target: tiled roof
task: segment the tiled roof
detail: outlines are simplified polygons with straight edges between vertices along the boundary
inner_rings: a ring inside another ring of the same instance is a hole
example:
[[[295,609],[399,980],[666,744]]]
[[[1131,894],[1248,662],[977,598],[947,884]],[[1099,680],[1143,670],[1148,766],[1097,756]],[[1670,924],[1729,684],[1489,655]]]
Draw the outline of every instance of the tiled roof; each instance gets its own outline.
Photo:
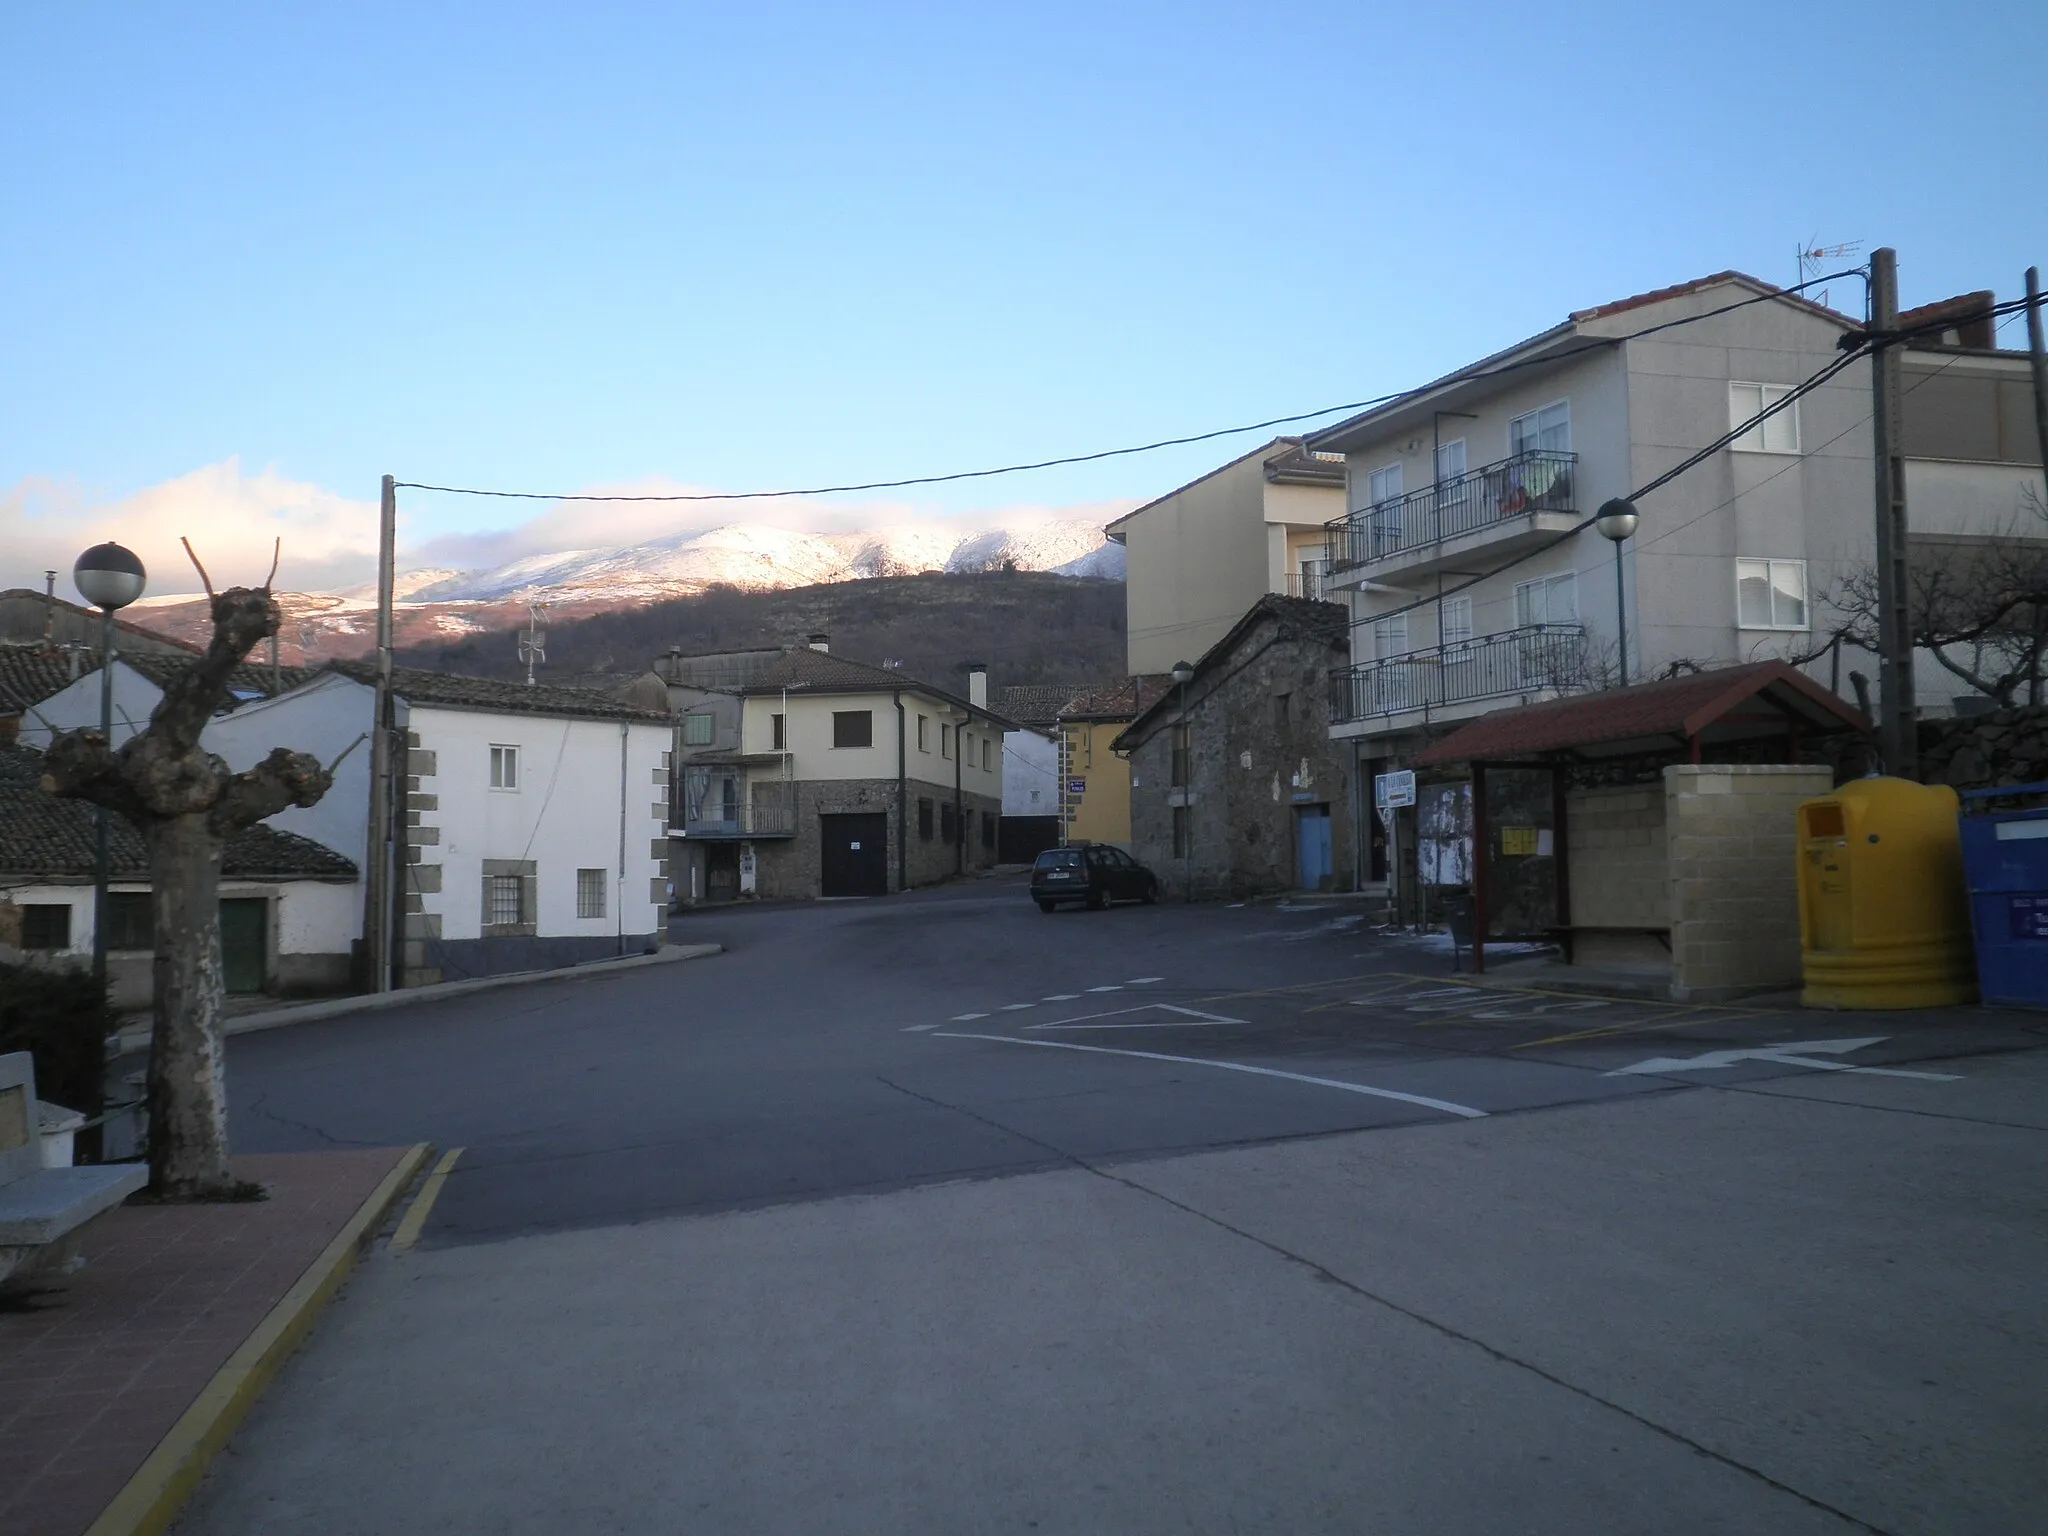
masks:
[[[996,690],[996,705],[1006,716],[1024,726],[1049,727],[1054,723],[1063,708],[1085,690],[1083,686],[1069,685],[1009,685]]]
[[[744,694],[768,694],[801,687],[810,692],[874,692],[900,689],[913,690],[986,716],[1001,726],[1016,723],[987,708],[977,709],[964,697],[892,669],[881,668],[806,646],[792,647],[751,674],[745,684],[734,691]]]
[[[1265,467],[1267,478],[1276,482],[1317,484],[1342,487],[1347,479],[1344,456],[1311,451],[1297,441],[1293,446],[1267,460]]]
[[[673,717],[665,711],[652,710],[601,692],[537,683],[533,685],[405,668],[393,668],[393,692],[415,704],[485,712],[538,714],[563,717],[670,722]],[[323,668],[365,684],[375,684],[376,666],[360,661],[335,661]]]
[[[1694,293],[1715,286],[1733,283],[1749,287],[1760,293],[1779,293],[1778,286],[1733,269],[1729,269],[1682,283],[1617,300],[1588,309],[1572,312],[1568,318],[1575,323],[1583,323]],[[1798,294],[1780,293],[1784,301],[1803,307],[1823,317],[1848,326],[1859,326],[1861,322]]]
[[[99,660],[97,651],[75,651],[57,647],[0,645],[0,714],[18,714],[54,695],[75,680],[98,672]],[[119,653],[116,659],[161,688],[171,675],[188,667],[195,657],[163,653]],[[272,670],[267,664],[243,663],[230,676],[231,705],[240,695],[267,696],[272,692]],[[282,667],[277,671],[283,690],[293,689],[313,674],[305,668]]]
[[[25,877],[90,877],[95,871],[94,808],[82,800],[60,799],[41,788],[41,755],[24,748],[0,748],[0,875],[18,881]],[[355,879],[357,866],[343,855],[305,837],[260,824],[235,835],[224,848],[222,877],[234,879],[294,878]],[[143,838],[124,817],[109,817],[112,877],[125,881],[148,879],[148,858]]]
[[[1130,677],[1077,694],[1059,713],[1060,720],[1110,722],[1130,720],[1149,708],[1175,687],[1170,674],[1145,674]]]
[[[1723,721],[1737,706],[1763,695],[1778,711],[1760,721],[1743,721],[1763,726],[1747,735],[1785,734],[1784,722],[1796,717],[1808,732],[1864,730],[1868,725],[1860,713],[1818,683],[1779,660],[1728,667],[1523,707],[1504,708],[1475,719],[1416,756],[1417,767],[1459,762],[1512,760],[1577,749],[1643,744],[1678,749],[1685,740]]]

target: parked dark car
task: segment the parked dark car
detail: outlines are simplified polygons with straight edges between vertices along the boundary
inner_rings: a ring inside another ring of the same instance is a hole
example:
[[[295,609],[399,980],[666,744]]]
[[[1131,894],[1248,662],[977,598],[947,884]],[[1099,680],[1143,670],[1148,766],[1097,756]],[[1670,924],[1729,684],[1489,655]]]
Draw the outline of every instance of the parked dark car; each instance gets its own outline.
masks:
[[[1153,873],[1118,848],[1105,844],[1084,844],[1047,850],[1039,854],[1032,869],[1030,893],[1042,911],[1049,913],[1062,901],[1081,901],[1091,908],[1103,908],[1115,900],[1139,900],[1150,904],[1158,899],[1159,881]]]

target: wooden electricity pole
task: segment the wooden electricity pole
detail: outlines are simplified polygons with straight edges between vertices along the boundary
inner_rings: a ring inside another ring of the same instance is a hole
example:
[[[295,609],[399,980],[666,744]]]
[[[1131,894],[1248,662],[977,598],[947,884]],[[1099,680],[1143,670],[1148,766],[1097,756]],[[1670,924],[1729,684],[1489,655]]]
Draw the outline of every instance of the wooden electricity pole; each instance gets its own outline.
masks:
[[[394,476],[384,475],[381,486],[378,570],[377,659],[373,707],[371,770],[366,858],[364,942],[369,968],[369,991],[381,993],[391,990],[392,771],[391,698],[396,502]]]
[[[2038,267],[2030,267],[2024,276],[2028,304],[2027,319],[2032,376],[2034,412],[2038,446],[2042,455],[2044,474],[2048,474],[2048,344],[2044,344],[2043,300]]]
[[[1879,654],[1879,735],[1886,773],[1911,780],[1918,777],[1917,736],[1907,539],[1907,513],[1901,436],[1902,344],[1893,336],[1898,324],[1896,252],[1888,247],[1872,251],[1870,328],[1877,346],[1872,358],[1874,455],[1876,476],[1875,523],[1877,567]]]

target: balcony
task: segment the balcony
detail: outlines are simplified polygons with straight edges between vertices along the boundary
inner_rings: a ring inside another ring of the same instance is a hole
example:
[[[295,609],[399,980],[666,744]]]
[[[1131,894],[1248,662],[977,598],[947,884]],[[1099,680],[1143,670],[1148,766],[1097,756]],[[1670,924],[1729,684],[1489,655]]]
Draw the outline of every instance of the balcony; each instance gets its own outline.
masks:
[[[1451,568],[1477,550],[1492,555],[1511,555],[1573,528],[1580,519],[1575,500],[1576,454],[1532,450],[1354,513],[1328,524],[1331,585],[1340,586],[1426,575]]]
[[[790,838],[795,835],[795,812],[791,806],[753,805],[741,807],[708,806],[697,812],[684,811],[680,818],[671,813],[670,836],[703,841]]]
[[[1500,698],[1564,692],[1587,682],[1587,659],[1583,626],[1577,624],[1541,624],[1356,665],[1331,673],[1331,720],[1337,725]]]
[[[1328,560],[1305,560],[1298,571],[1285,576],[1285,595],[1312,600],[1327,600],[1326,593],[1329,564]]]

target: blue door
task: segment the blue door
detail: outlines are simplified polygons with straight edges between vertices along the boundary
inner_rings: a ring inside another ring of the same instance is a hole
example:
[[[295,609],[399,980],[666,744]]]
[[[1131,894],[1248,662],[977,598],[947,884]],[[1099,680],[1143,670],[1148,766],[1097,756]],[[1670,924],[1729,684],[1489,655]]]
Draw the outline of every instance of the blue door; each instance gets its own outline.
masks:
[[[1323,805],[1297,807],[1297,838],[1299,887],[1305,890],[1328,890],[1333,884],[1332,836],[1329,806]]]

